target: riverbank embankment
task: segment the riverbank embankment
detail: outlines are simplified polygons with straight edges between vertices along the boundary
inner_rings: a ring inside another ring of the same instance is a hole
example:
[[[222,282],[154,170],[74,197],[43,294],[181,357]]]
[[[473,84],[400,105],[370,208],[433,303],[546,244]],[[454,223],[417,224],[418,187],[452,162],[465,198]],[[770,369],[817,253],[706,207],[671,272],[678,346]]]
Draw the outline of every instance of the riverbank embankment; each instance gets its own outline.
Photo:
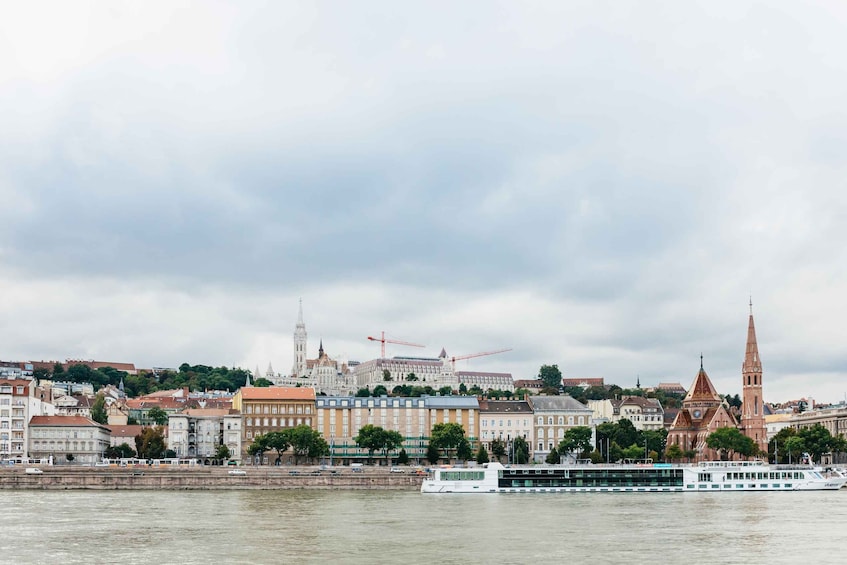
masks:
[[[355,472],[351,468],[338,467],[331,470],[322,470],[312,467],[198,467],[187,469],[172,469],[149,467],[114,468],[40,467],[40,473],[28,472],[23,468],[0,469],[0,489],[53,490],[143,490],[147,489],[196,490],[279,489],[366,490],[419,490],[424,476],[413,473],[392,473],[386,468],[368,468]],[[238,474],[233,473],[237,468]]]

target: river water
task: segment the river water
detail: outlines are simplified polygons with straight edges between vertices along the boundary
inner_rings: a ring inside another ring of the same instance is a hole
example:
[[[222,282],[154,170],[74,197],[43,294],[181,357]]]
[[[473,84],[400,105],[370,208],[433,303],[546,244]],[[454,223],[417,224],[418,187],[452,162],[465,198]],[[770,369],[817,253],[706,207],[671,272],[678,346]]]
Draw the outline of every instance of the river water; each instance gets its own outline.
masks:
[[[847,562],[847,492],[601,494],[423,495],[416,492],[372,491],[3,491],[0,524],[0,563],[57,563],[196,564],[207,563],[270,564],[341,562],[346,563],[520,563],[547,562],[590,563],[702,563],[838,564]]]

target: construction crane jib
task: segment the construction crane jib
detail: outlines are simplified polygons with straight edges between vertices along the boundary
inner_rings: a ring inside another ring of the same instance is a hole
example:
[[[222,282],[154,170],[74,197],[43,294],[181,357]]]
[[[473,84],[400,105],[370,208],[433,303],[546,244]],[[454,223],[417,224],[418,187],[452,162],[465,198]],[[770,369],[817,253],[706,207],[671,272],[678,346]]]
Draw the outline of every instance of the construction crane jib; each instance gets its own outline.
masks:
[[[381,358],[386,358],[385,349],[385,344],[388,343],[410,346],[419,347],[425,347],[425,345],[408,342],[404,341],[389,339],[385,338],[385,333],[386,332],[382,331],[379,338],[368,336],[367,339],[371,341],[381,342]]]
[[[455,363],[457,360],[461,360],[484,356],[496,354],[511,351],[511,348],[505,348],[496,350],[477,353],[452,357],[450,358],[451,362],[452,370],[455,371]]]

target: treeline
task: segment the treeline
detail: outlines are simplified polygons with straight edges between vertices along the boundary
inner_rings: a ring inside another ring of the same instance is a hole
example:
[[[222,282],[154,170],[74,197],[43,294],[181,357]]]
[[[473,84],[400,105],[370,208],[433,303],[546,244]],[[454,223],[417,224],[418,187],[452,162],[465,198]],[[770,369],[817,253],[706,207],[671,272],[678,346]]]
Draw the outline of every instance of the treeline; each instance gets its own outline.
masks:
[[[47,379],[80,383],[92,383],[95,389],[108,385],[118,386],[123,379],[125,392],[130,398],[151,393],[160,390],[168,390],[187,387],[191,390],[226,390],[233,391],[245,385],[251,372],[243,369],[197,365],[182,364],[177,371],[140,372],[135,376],[111,367],[93,369],[83,364],[73,364],[66,370],[58,363],[50,370],[42,368],[34,370],[34,376],[39,379]]]

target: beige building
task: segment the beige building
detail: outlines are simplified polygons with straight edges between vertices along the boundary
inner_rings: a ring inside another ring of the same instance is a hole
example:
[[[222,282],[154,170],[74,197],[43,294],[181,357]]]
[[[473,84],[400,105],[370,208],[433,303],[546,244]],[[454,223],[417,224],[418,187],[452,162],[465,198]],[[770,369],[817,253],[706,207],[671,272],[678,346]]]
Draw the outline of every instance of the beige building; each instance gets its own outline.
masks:
[[[368,424],[399,432],[404,438],[403,446],[410,460],[420,461],[424,460],[433,425],[440,423],[459,423],[465,431],[465,436],[473,446],[478,439],[479,421],[479,403],[476,397],[464,396],[382,397],[343,397],[320,397],[316,398],[317,418],[317,429],[329,444],[333,462],[362,462],[368,457],[367,451],[359,449],[354,440],[361,428]],[[390,454],[395,458],[399,450]]]
[[[528,402],[533,412],[533,441],[531,442],[532,456],[535,461],[544,461],[551,450],[559,444],[564,438],[564,432],[573,427],[580,426],[590,427],[592,423],[592,411],[585,405],[567,395],[559,396],[528,396]]]
[[[232,399],[232,407],[242,415],[241,444],[241,459],[247,461],[247,450],[256,436],[304,424],[316,428],[315,407],[315,389],[300,387],[241,387]],[[262,463],[267,463],[269,458],[267,453]]]
[[[102,460],[105,450],[109,447],[110,435],[109,428],[83,416],[33,416],[29,423],[30,432],[29,445],[30,458],[47,458],[52,457],[54,464],[90,465]]]
[[[508,451],[512,441],[518,437],[523,437],[532,451],[533,437],[533,413],[528,401],[496,400],[481,399],[480,404],[480,440],[491,458],[491,442],[498,438],[503,444]]]

